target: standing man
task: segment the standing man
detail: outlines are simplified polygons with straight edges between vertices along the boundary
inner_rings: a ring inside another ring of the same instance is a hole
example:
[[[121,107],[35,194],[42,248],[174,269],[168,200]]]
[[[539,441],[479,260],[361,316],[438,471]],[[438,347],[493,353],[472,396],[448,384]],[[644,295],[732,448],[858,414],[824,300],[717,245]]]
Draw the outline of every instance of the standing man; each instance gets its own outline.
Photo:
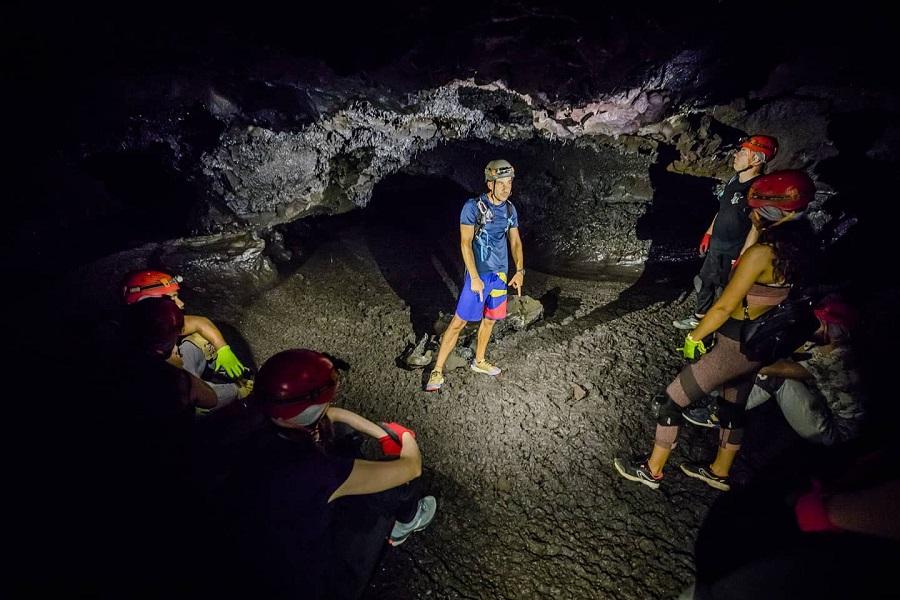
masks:
[[[505,318],[507,311],[507,284],[517,290],[520,296],[524,277],[524,261],[522,243],[519,235],[517,210],[509,200],[515,172],[513,166],[504,159],[490,161],[484,170],[487,193],[467,200],[461,212],[460,221],[461,251],[466,269],[466,274],[454,316],[443,336],[434,368],[425,387],[425,391],[438,391],[444,383],[443,367],[459,336],[468,321],[481,321],[478,331],[475,358],[470,367],[473,371],[491,376],[499,376],[501,369],[485,361],[485,353],[495,321]],[[507,239],[511,248],[517,274],[508,280],[508,260]]]
[[[766,163],[774,159],[778,149],[777,140],[770,136],[754,135],[742,143],[733,159],[733,167],[736,173],[718,194],[719,210],[699,243],[699,254],[706,257],[699,274],[700,286],[698,290],[695,313],[672,323],[677,329],[694,330],[715,300],[717,288],[724,288],[728,281],[732,266],[739,256],[757,241],[759,232],[750,222],[746,196],[753,179],[762,174]]]

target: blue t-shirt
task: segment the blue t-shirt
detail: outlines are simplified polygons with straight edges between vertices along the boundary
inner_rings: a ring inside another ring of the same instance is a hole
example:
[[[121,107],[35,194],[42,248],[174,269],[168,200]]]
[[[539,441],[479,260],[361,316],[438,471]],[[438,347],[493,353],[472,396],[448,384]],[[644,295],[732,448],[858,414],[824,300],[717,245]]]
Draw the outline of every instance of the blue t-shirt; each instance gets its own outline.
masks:
[[[488,219],[485,225],[477,234],[473,242],[473,250],[475,257],[477,270],[479,274],[498,272],[508,273],[508,258],[507,235],[508,228],[518,228],[518,217],[516,209],[510,202],[506,201],[498,205],[492,204],[485,193],[479,198],[472,198],[466,201],[461,211],[460,224],[475,226],[478,230],[479,215],[478,200],[481,199],[488,210]]]

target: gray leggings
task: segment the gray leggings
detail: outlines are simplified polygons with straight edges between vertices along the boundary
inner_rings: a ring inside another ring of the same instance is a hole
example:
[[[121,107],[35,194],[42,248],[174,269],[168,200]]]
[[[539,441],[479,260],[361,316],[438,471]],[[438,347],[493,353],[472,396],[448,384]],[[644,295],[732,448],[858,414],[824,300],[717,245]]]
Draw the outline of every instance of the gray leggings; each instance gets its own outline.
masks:
[[[698,362],[685,366],[676,378],[666,389],[666,393],[673,402],[682,408],[707,396],[710,392],[722,386],[722,395],[724,400],[743,408],[746,404],[758,370],[763,366],[761,362],[751,361],[740,352],[740,342],[720,334],[716,338],[716,344],[710,352],[702,356]],[[679,425],[657,425],[655,440],[655,445],[670,449],[674,447],[679,429]],[[740,447],[744,427],[737,427],[730,429],[723,427],[720,431],[720,447],[736,450]]]
[[[205,357],[201,349],[188,340],[184,340],[179,346],[179,352],[183,360],[183,368],[190,373],[202,379],[202,375],[207,364]],[[238,399],[238,389],[237,385],[232,383],[222,384],[211,383],[207,381],[206,382],[215,392],[217,399],[217,404],[212,410],[218,410]]]

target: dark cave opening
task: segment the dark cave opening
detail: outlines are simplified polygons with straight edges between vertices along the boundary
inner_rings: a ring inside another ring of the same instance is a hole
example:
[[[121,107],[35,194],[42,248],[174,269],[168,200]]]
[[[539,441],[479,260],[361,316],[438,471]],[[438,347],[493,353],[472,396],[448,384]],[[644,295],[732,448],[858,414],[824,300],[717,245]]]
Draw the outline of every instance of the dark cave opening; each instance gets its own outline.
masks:
[[[191,211],[197,205],[199,191],[179,173],[172,169],[167,160],[167,148],[157,145],[146,149],[117,153],[110,152],[94,155],[84,163],[84,171],[101,182],[108,196],[108,205],[104,211],[92,216],[89,228],[77,232],[82,260],[150,242],[182,237],[190,234]]]
[[[385,279],[400,298],[409,305],[413,328],[417,336],[434,331],[432,326],[440,311],[453,312],[456,299],[456,293],[465,273],[459,247],[459,214],[465,200],[476,195],[452,180],[442,177],[412,175],[400,173],[388,177],[377,185],[370,202],[363,212],[361,221],[367,243]]]

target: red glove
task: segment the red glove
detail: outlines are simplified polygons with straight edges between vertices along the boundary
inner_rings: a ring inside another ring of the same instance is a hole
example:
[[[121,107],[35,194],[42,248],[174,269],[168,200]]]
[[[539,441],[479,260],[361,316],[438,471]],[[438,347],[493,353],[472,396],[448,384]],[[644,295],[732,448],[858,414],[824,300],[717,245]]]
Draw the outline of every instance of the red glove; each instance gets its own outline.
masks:
[[[402,438],[404,433],[408,432],[415,438],[415,432],[395,422],[379,424],[385,430],[386,435],[377,439],[385,456],[399,456],[402,448]]]
[[[709,248],[710,241],[711,235],[710,233],[705,233],[702,238],[698,248],[701,256],[706,254]]]
[[[842,529],[836,526],[829,520],[821,493],[822,487],[820,482],[812,479],[812,489],[798,498],[794,507],[795,516],[800,530],[808,533],[817,532],[827,532],[842,531]]]

